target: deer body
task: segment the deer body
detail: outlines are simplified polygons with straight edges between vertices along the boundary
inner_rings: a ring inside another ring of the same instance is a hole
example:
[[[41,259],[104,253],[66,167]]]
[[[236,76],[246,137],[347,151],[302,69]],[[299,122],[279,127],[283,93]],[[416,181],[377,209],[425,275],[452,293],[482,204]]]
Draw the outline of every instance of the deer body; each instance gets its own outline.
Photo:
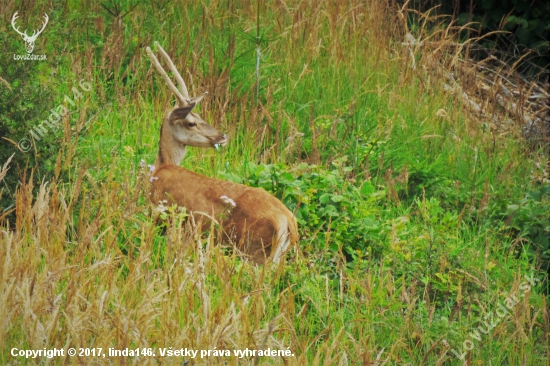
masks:
[[[184,207],[193,214],[196,222],[201,222],[204,227],[210,222],[209,217],[213,217],[221,224],[228,239],[236,243],[239,250],[246,254],[253,261],[261,264],[271,257],[277,264],[292,242],[296,244],[298,237],[294,215],[277,199],[261,188],[255,188],[203,176],[178,166],[168,165],[162,165],[153,173],[157,180],[153,180],[151,192],[153,202],[162,202],[166,201],[168,205],[173,204]]]
[[[192,110],[204,95],[194,98],[189,97],[185,84],[168,56],[157,43],[159,50],[178,80],[180,91],[176,88],[148,47],[147,52],[158,70],[165,79],[178,101],[178,106],[168,111],[164,118],[160,134],[159,151],[151,181],[151,199],[154,204],[161,202],[168,205],[175,204],[180,207],[185,207],[188,213],[193,215],[194,221],[203,225],[213,218],[222,226],[226,239],[236,244],[238,249],[254,262],[262,264],[269,259],[277,263],[290,246],[298,242],[297,224],[294,216],[283,203],[264,190],[200,175],[179,166],[185,155],[187,146],[204,147],[215,147],[227,143],[227,136],[206,123]]]

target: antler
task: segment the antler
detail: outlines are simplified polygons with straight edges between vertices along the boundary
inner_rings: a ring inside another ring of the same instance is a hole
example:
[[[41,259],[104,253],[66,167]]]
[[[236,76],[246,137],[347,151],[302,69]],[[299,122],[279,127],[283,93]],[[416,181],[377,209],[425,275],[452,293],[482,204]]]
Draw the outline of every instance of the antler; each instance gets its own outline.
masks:
[[[165,59],[168,64],[171,71],[175,74],[177,82],[182,90],[182,92],[179,91],[170,78],[166,72],[160,64],[157,58],[153,53],[149,47],[146,48],[146,51],[155,66],[159,72],[164,78],[170,89],[174,94],[178,101],[178,105],[181,107],[187,106],[190,102],[189,95],[183,79],[175,67],[173,63],[167,54],[157,42],[155,42],[161,54]]]
[[[157,41],[155,44],[162,55],[166,61],[170,69],[174,74],[179,85],[183,96],[189,100],[191,99],[189,95],[189,93],[185,83],[181,75],[177,70],[171,59],[165,51],[160,45]]]
[[[16,27],[15,22],[15,21],[18,17],[18,12],[16,11],[13,16],[12,19],[11,23],[14,30],[22,36],[24,37],[28,37],[25,31],[25,33],[20,32],[18,28]]]
[[[30,38],[36,39],[43,31],[48,23],[49,19],[49,18],[47,14],[44,15],[45,20],[45,24],[44,22],[42,29],[39,30],[41,31],[36,32],[36,30]]]

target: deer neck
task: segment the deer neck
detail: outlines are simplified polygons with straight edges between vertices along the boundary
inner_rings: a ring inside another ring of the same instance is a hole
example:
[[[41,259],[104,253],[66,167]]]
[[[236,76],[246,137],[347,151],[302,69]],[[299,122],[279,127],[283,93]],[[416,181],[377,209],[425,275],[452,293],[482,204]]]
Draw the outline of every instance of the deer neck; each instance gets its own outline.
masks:
[[[184,158],[186,154],[186,147],[187,146],[176,140],[170,130],[170,126],[167,126],[163,123],[161,127],[160,139],[159,144],[159,150],[157,158],[155,163],[155,167],[157,168],[162,165],[174,165],[179,166]]]

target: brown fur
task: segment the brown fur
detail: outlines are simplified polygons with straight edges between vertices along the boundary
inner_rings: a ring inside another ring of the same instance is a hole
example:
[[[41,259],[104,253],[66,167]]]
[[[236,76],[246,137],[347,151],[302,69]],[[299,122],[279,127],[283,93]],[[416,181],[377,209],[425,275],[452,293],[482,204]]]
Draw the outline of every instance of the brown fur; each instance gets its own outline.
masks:
[[[176,204],[194,214],[197,222],[202,220],[203,226],[210,221],[199,212],[213,217],[221,223],[225,233],[232,242],[236,243],[238,248],[256,263],[263,264],[272,254],[273,248],[280,244],[277,236],[280,230],[286,232],[290,239],[290,246],[298,241],[297,225],[294,215],[277,199],[261,188],[255,188],[203,176],[178,166],[170,165],[162,165],[153,173],[158,179],[153,181],[151,189],[151,198],[154,203],[166,200],[168,205]],[[236,207],[223,201],[221,196],[226,196],[236,202]]]

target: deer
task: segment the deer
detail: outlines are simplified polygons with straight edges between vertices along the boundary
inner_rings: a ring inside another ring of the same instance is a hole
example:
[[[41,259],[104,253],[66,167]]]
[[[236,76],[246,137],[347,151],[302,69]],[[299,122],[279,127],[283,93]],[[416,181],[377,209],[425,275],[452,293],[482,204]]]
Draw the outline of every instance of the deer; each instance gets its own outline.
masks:
[[[176,79],[179,89],[174,84],[151,49],[147,46],[146,51],[156,69],[164,79],[170,90],[176,99],[176,106],[166,111],[160,129],[160,136],[158,154],[152,170],[150,192],[150,200],[155,204],[175,205],[185,208],[187,214],[202,226],[216,220],[222,229],[224,240],[234,244],[238,251],[248,259],[260,265],[270,262],[278,264],[291,246],[296,245],[298,241],[298,229],[295,216],[282,202],[265,190],[201,175],[180,166],[188,146],[206,148],[225,146],[229,138],[204,121],[193,109],[207,93],[191,98],[185,83],[168,54],[156,41],[155,46]]]

